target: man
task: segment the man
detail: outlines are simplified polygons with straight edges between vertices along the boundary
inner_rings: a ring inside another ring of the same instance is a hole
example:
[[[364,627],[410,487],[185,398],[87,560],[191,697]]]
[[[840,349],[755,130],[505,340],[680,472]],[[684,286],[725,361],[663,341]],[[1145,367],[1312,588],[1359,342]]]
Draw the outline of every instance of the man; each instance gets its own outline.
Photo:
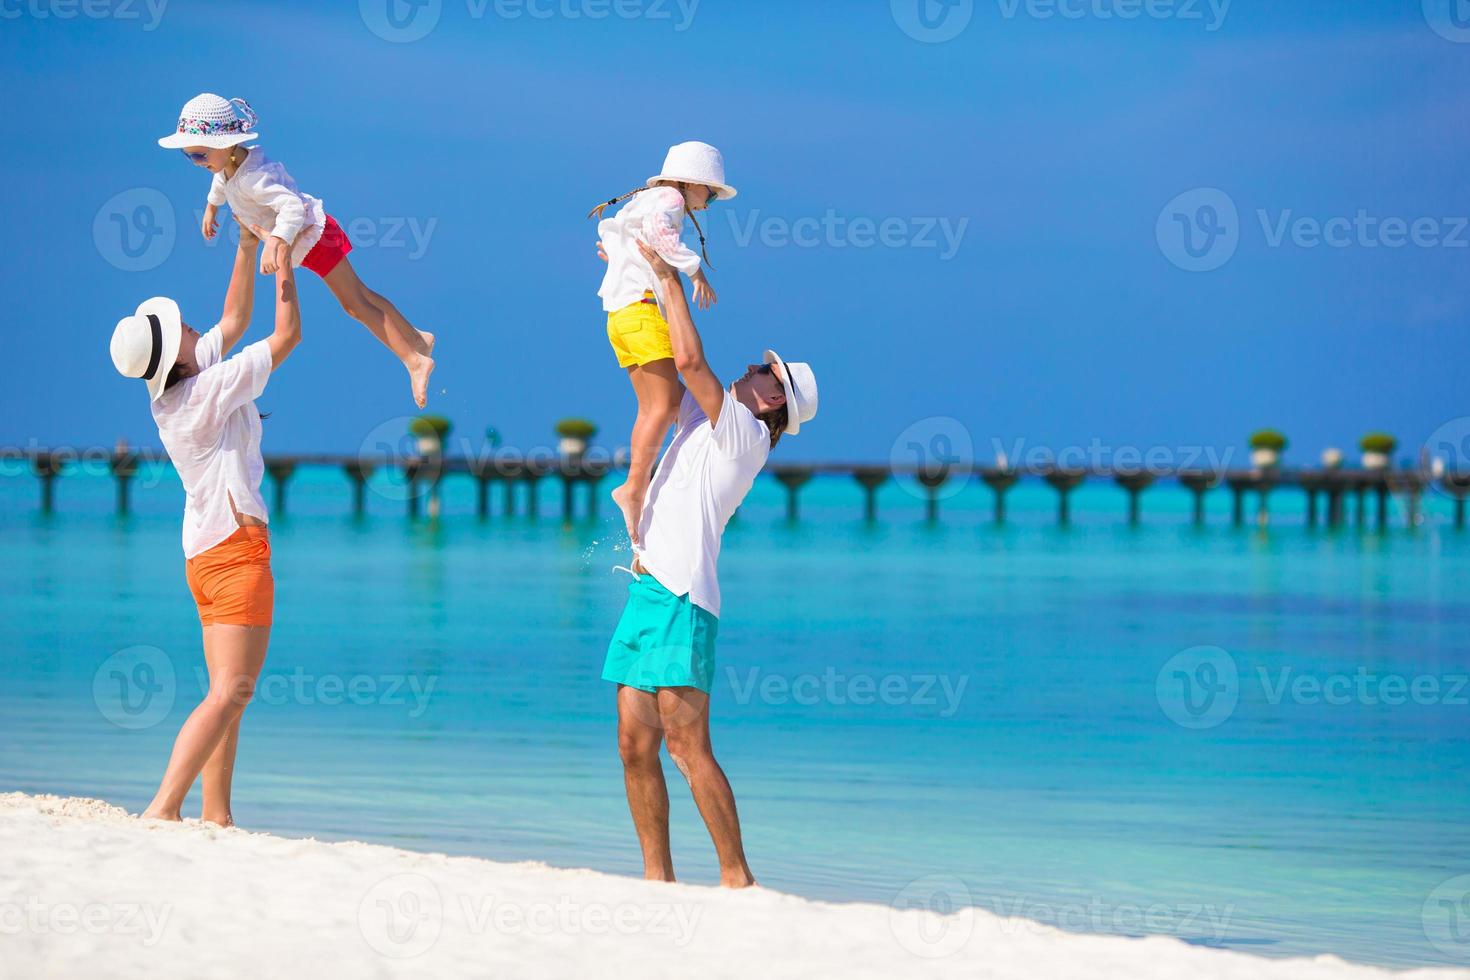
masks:
[[[643,855],[646,879],[674,881],[668,829],[668,796],[659,755],[662,742],[686,779],[716,848],[724,887],[745,887],[755,884],[744,854],[735,801],[727,780],[712,753],[708,728],[708,702],[714,674],[714,649],[721,603],[716,571],[722,533],[782,434],[794,434],[817,413],[818,393],[814,376],[806,363],[785,363],[772,350],[726,390],[708,366],[677,272],[640,242],[640,249],[654,270],[678,370],[684,385],[675,437],[658,465],[640,520],[629,600],[610,644],[602,676],[617,685],[619,748],[624,767],[627,797]]]

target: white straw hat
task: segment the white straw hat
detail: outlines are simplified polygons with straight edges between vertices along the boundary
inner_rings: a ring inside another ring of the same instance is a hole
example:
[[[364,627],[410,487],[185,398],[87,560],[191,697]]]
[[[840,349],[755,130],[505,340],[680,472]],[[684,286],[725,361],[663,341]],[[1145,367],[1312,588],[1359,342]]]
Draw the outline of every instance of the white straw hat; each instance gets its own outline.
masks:
[[[154,297],[141,304],[134,314],[119,321],[111,338],[110,351],[113,362],[119,373],[126,377],[143,379],[146,383],[151,402],[157,399],[164,389],[165,382],[177,358],[181,340],[181,317],[177,304],[167,297]]]
[[[244,99],[226,99],[210,93],[203,93],[188,101],[181,109],[176,132],[157,140],[161,147],[173,149],[194,146],[224,148],[259,138],[252,131],[259,117]]]
[[[798,433],[802,424],[811,420],[818,411],[818,390],[814,375],[809,365],[804,362],[784,362],[776,352],[767,349],[763,358],[766,364],[775,364],[780,368],[785,392],[788,419],[784,434],[794,435]]]
[[[651,187],[656,184],[685,182],[705,185],[714,188],[717,200],[728,200],[737,196],[737,190],[725,183],[725,170],[722,156],[719,150],[709,144],[697,141],[689,141],[672,146],[668,151],[661,173],[648,179],[647,185]]]

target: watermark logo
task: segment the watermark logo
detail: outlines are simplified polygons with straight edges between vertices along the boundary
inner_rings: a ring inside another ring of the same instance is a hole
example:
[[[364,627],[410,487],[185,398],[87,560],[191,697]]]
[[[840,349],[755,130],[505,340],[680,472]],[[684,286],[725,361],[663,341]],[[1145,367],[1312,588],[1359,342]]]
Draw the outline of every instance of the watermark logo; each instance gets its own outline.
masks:
[[[428,35],[438,24],[442,11],[442,0],[359,0],[359,12],[364,23],[373,34],[391,43],[407,43],[419,40]]]
[[[1022,933],[1043,934],[1054,927],[1075,932],[1130,935],[1170,935],[1189,940],[1218,944],[1228,937],[1235,906],[1191,903],[1176,905],[1155,902],[1145,906],[1128,903],[1117,903],[1103,897],[1093,897],[1084,902],[1057,903],[1031,900],[1028,896],[1018,896],[1010,899],[998,898],[988,902],[1000,919],[1000,930],[1008,935]]]
[[[1240,240],[1240,223],[1237,208],[1229,195],[1217,188],[1197,188],[1178,195],[1165,205],[1156,221],[1156,240],[1163,255],[1178,268],[1192,272],[1207,272],[1223,267],[1234,256]]]
[[[174,208],[166,196],[153,188],[133,188],[110,197],[98,210],[93,221],[93,240],[98,252],[107,263],[125,272],[139,272],[151,270],[162,264],[171,254],[177,234]]]
[[[1206,31],[1213,33],[1224,25],[1232,0],[997,0],[1003,19],[1012,20],[1022,13],[1034,20],[1062,20],[1131,21],[1143,18],[1157,21],[1172,20],[1184,23],[1201,22]]]
[[[155,30],[161,23],[169,0],[0,0],[0,20],[12,20],[27,17],[38,20],[52,19],[66,21],[82,17],[93,20],[142,21],[142,31],[149,32]]]
[[[1420,452],[1421,475],[1433,490],[1452,498],[1458,495],[1445,486],[1445,482],[1453,481],[1462,495],[1470,491],[1464,484],[1470,483],[1470,416],[1461,416],[1446,422],[1437,428],[1424,442]]]
[[[917,486],[906,479],[895,480],[910,495],[923,499],[946,499],[956,495],[966,488],[974,461],[974,449],[972,437],[967,427],[956,418],[945,416],[932,416],[914,422],[899,433],[890,447],[889,464],[891,472],[896,476],[917,472],[921,478]]]
[[[396,959],[408,959],[422,955],[430,950],[438,940],[443,928],[443,903],[439,890],[428,877],[415,873],[402,873],[380,880],[365,893],[359,903],[358,916],[359,931],[368,946],[381,955]]]
[[[951,956],[963,948],[970,939],[975,927],[975,912],[970,891],[964,881],[954,875],[927,875],[911,882],[897,894],[890,904],[889,923],[894,936],[905,950],[921,958],[936,959]]]
[[[889,216],[878,218],[862,216],[850,217],[839,214],[829,207],[821,216],[809,215],[792,219],[781,216],[763,215],[759,209],[750,209],[742,220],[732,211],[725,211],[734,244],[742,249],[757,240],[765,248],[852,248],[863,250],[872,248],[934,250],[939,261],[948,261],[957,256],[969,224],[969,217],[952,218],[934,216],[912,217]]]
[[[1444,881],[1429,894],[1422,908],[1421,917],[1424,935],[1437,950],[1457,961],[1470,962],[1470,874],[1463,874]]]
[[[49,903],[32,895],[22,901],[12,899],[0,903],[0,936],[14,936],[22,934],[72,936],[79,934],[135,937],[143,947],[155,947],[162,938],[174,908],[173,904],[153,905],[126,902],[114,903]]]
[[[974,11],[974,0],[890,0],[891,14],[898,27],[911,38],[924,43],[940,43],[951,40],[964,31],[971,21]]]
[[[158,647],[139,645],[123,649],[106,658],[96,670],[93,679],[93,700],[102,716],[118,727],[131,730],[144,729],[156,724],[166,716],[173,705],[176,693],[176,678],[172,660]]]
[[[1239,672],[1235,659],[1224,649],[1213,646],[1196,646],[1175,654],[1159,670],[1156,680],[1156,695],[1158,703],[1166,716],[1181,727],[1192,729],[1208,729],[1220,725],[1232,715],[1238,702],[1240,690]]]
[[[1423,14],[1427,23],[1433,31],[1445,39],[1457,43],[1470,43],[1470,0],[1423,0]]]
[[[823,704],[841,707],[849,705],[864,707],[868,706],[934,708],[940,718],[950,718],[957,713],[969,681],[969,675],[891,673],[880,676],[867,673],[844,674],[829,666],[821,673],[782,674],[762,671],[756,666],[739,673],[734,666],[726,666],[726,675],[737,703],[742,705],[756,701],[770,705],[796,704],[807,707]]]

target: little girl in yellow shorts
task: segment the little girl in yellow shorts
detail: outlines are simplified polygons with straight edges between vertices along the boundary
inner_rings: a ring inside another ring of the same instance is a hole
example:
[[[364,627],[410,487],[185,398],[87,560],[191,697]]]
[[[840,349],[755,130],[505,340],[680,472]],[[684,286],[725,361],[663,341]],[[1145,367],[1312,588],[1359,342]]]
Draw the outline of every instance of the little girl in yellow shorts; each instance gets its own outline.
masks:
[[[703,234],[692,212],[705,209],[711,201],[735,198],[737,189],[726,184],[722,156],[715,147],[694,140],[670,147],[661,172],[643,186],[595,207],[588,217],[599,217],[606,208],[631,197],[631,201],[611,217],[599,221],[598,234],[607,259],[607,270],[598,292],[607,315],[607,333],[620,366],[628,372],[639,406],[630,441],[630,466],[626,482],[611,493],[622,513],[632,542],[637,545],[636,530],[656,457],[669,426],[676,421],[682,394],[667,325],[658,308],[652,270],[636,246],[640,240],[690,279],[698,308],[706,309],[717,300],[700,261],[707,265]],[[700,236],[701,252],[698,256],[681,241],[684,215],[688,215]]]

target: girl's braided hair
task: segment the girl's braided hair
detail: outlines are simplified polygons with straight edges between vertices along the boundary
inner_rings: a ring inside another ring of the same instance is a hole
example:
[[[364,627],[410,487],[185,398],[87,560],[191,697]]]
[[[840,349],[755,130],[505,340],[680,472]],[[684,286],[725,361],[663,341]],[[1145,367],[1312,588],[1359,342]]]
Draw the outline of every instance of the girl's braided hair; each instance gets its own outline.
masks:
[[[646,186],[642,186],[622,194],[594,207],[586,216],[590,219],[599,219],[607,208],[613,206],[650,188]],[[700,241],[702,261],[707,268],[714,269],[708,258],[706,248],[706,240],[701,226],[686,202],[684,206],[684,211],[694,225]]]

